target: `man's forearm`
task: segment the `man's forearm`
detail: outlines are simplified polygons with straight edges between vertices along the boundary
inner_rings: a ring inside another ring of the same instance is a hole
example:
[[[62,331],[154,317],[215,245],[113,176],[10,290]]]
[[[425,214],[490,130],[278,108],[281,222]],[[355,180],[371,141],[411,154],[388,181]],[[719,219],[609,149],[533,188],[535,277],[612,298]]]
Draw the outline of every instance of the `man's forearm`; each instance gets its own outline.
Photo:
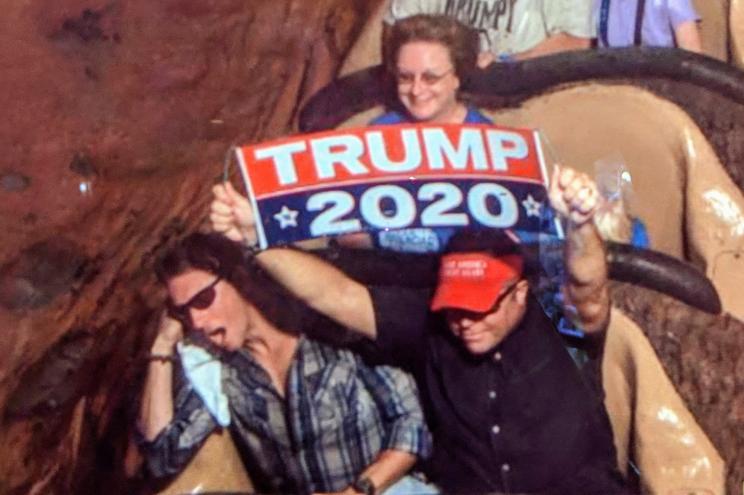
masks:
[[[151,350],[151,355],[163,358],[149,360],[148,370],[144,388],[140,410],[139,425],[141,432],[147,441],[152,441],[172,420],[174,415],[173,398],[173,362],[165,357],[175,355],[174,345],[156,339]]]
[[[591,44],[590,38],[577,37],[566,33],[560,33],[549,36],[537,45],[530,49],[515,55],[516,60],[523,60],[565,51],[586,49],[590,48]]]
[[[396,450],[382,450],[374,461],[363,472],[358,478],[366,477],[374,484],[377,493],[382,493],[384,490],[397,481],[403,476],[412,468],[416,461],[416,456],[407,452]]]
[[[573,225],[569,222],[566,241],[566,251],[565,255],[568,279],[566,285],[569,299],[575,308],[578,319],[584,331],[590,333],[601,331],[606,327],[609,310],[609,295],[607,283],[608,277],[606,257],[604,244],[597,230],[592,221],[588,221],[579,226]]]
[[[344,325],[369,337],[375,337],[374,317],[371,299],[366,287],[352,280],[336,268],[309,254],[299,250],[285,249],[270,249],[256,254],[256,261],[276,280],[298,298],[314,309]],[[250,245],[255,245],[256,238],[255,217],[250,203],[247,198],[238,193],[228,181],[213,187],[214,199],[210,207],[210,221],[214,230],[237,242],[246,242]]]
[[[314,255],[295,249],[280,249],[268,249],[257,254],[256,259],[261,267],[269,273],[274,279],[307,305],[341,324],[370,338],[374,338],[376,334],[373,308],[369,292],[365,286],[355,281],[338,269]]]
[[[678,47],[690,51],[698,53],[702,53],[702,45],[698,26],[696,21],[689,21],[681,24],[675,28],[675,39]]]

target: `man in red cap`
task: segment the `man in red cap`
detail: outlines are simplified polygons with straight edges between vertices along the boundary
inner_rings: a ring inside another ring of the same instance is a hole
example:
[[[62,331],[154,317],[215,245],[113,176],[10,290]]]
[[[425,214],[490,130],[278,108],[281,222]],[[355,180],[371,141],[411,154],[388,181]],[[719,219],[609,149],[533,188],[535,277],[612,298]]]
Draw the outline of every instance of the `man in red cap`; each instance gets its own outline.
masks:
[[[588,380],[574,364],[561,339],[531,293],[525,275],[525,264],[517,245],[502,231],[483,231],[453,237],[443,258],[434,296],[406,288],[364,286],[315,256],[295,250],[271,249],[258,254],[256,259],[273,277],[310,306],[374,341],[373,357],[410,370],[417,380],[434,440],[434,453],[426,471],[445,493],[535,493],[585,495],[608,495],[629,493],[617,468],[612,434],[597,381]],[[550,191],[551,204],[566,220],[564,295],[576,322],[599,348],[610,317],[604,245],[592,221],[600,199],[592,179],[567,168],[556,168]],[[255,238],[250,205],[229,186],[217,185],[211,215],[213,228],[236,240]]]
[[[474,355],[486,353],[502,341],[523,317],[523,311],[512,311],[512,306],[505,303],[510,295],[518,296],[519,306],[523,306],[528,290],[528,283],[523,277],[524,260],[506,236],[498,231],[483,231],[453,238],[449,248],[452,252],[442,256],[437,287],[430,304],[431,312],[443,311],[450,329],[468,351]],[[480,241],[478,245],[463,249],[456,246],[462,241]],[[504,311],[500,311],[503,302]]]

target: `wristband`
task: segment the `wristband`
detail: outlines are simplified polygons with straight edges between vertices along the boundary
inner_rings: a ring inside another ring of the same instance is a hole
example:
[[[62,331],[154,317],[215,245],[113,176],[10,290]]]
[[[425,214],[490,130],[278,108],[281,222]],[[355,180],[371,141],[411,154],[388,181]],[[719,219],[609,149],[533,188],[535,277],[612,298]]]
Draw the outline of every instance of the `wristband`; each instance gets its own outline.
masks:
[[[516,60],[514,56],[508,53],[500,53],[498,57],[498,61],[504,63],[516,62]]]
[[[246,243],[242,244],[242,250],[245,257],[249,258],[254,256],[262,251],[258,244],[252,244],[250,245]]]
[[[158,362],[162,362],[164,363],[169,362],[173,363],[177,361],[177,357],[173,354],[163,354],[151,353],[145,358],[149,362],[155,361]]]
[[[358,493],[365,495],[376,495],[376,488],[373,482],[369,478],[365,477],[362,477],[354,481],[355,482],[350,486]]]

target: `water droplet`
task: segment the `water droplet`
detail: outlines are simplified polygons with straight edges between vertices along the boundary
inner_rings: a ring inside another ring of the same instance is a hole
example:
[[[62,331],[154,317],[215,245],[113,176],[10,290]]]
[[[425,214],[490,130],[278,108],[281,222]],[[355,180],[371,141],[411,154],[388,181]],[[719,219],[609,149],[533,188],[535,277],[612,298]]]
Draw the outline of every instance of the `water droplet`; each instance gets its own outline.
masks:
[[[84,181],[79,183],[79,190],[82,195],[86,196],[92,194],[92,182],[90,181]]]

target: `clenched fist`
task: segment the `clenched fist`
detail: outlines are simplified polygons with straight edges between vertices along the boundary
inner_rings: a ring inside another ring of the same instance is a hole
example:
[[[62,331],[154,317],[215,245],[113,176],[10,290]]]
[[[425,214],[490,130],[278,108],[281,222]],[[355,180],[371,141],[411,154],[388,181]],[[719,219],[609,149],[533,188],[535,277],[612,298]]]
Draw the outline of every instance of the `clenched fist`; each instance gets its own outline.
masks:
[[[554,209],[576,226],[582,225],[593,218],[601,202],[601,198],[595,182],[587,175],[570,168],[556,165],[553,174],[550,186],[549,197]]]

